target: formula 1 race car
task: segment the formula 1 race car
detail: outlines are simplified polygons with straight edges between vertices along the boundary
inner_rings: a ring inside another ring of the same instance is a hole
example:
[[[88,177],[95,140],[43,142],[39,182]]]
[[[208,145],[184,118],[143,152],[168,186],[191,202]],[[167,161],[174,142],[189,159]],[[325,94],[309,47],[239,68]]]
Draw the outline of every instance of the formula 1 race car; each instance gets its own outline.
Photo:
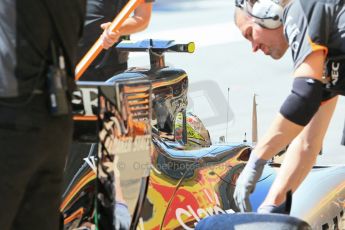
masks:
[[[249,220],[244,216],[237,214],[238,210],[233,201],[233,192],[237,178],[249,158],[253,145],[247,142],[227,144],[212,144],[207,130],[197,116],[187,112],[188,76],[184,70],[166,66],[164,60],[164,52],[194,52],[194,43],[179,44],[174,41],[150,40],[135,42],[123,41],[116,47],[120,50],[132,52],[149,52],[151,65],[149,69],[137,68],[130,69],[113,77],[106,82],[78,82],[79,91],[75,92],[73,100],[75,127],[74,144],[66,167],[65,188],[60,209],[63,216],[65,230],[80,229],[115,229],[116,221],[114,213],[116,200],[124,200],[128,206],[131,219],[130,229],[194,229],[196,224],[205,217],[221,214],[235,217],[233,225],[243,225],[240,220]],[[315,166],[300,188],[293,194],[290,216],[257,218],[258,223],[276,221],[271,229],[280,229],[293,218],[299,223],[293,226],[305,226],[297,229],[334,229],[345,229],[344,213],[345,203],[345,166]],[[274,159],[267,165],[250,199],[254,212],[263,200],[280,166],[278,159],[284,157],[284,152]],[[223,229],[236,229],[226,225]]]

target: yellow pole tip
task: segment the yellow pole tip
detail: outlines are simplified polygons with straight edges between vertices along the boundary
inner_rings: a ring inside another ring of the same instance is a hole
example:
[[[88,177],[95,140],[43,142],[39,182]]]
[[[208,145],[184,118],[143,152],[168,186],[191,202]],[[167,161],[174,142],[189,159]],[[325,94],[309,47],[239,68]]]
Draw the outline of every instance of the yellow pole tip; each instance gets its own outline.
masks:
[[[195,50],[195,43],[194,42],[190,42],[187,47],[188,54],[189,53],[193,53]]]

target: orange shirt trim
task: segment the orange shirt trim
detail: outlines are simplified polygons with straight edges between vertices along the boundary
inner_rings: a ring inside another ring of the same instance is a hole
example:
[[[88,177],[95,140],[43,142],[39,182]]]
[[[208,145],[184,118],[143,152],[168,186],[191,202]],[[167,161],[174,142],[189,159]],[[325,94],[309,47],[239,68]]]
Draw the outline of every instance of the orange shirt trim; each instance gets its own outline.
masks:
[[[322,50],[324,51],[326,56],[327,56],[328,52],[328,47],[317,44],[312,41],[308,35],[308,41],[311,46],[312,50],[313,51],[317,51]]]

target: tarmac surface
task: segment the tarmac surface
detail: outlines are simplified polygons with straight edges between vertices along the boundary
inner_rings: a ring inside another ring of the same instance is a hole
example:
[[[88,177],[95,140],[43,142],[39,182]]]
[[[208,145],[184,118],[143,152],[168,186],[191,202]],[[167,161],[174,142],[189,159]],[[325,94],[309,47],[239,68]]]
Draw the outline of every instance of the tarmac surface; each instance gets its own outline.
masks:
[[[184,41],[194,41],[196,45],[196,50],[194,54],[178,53],[166,53],[166,64],[184,69],[189,76],[189,101],[188,110],[193,112],[201,118],[210,132],[212,141],[217,143],[221,136],[225,136],[226,142],[240,142],[246,139],[251,143],[252,127],[252,107],[253,95],[256,94],[258,121],[258,137],[262,136],[279,110],[282,103],[291,89],[293,65],[291,55],[288,51],[280,61],[274,60],[260,52],[253,54],[249,42],[245,41],[234,24],[234,18],[233,14],[234,6],[233,1],[223,0],[208,1],[204,0],[178,0],[174,1],[162,0],[157,0],[154,4],[154,10],[149,28],[143,32],[133,35],[131,39],[136,40],[151,38]],[[323,154],[319,157],[318,164],[326,165],[333,164],[345,164],[345,146],[339,145],[345,120],[345,98],[340,96],[338,104],[323,145]],[[142,53],[130,54],[130,66],[149,66],[148,54]]]

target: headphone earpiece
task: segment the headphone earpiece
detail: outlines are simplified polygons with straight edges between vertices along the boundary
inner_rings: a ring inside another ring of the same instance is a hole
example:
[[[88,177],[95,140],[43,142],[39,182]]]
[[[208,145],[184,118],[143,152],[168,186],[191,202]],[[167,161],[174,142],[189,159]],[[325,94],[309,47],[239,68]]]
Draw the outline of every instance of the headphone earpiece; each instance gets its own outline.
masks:
[[[254,3],[250,13],[256,23],[265,28],[271,29],[275,29],[282,25],[283,9],[283,7],[277,2],[273,0],[259,0]]]

